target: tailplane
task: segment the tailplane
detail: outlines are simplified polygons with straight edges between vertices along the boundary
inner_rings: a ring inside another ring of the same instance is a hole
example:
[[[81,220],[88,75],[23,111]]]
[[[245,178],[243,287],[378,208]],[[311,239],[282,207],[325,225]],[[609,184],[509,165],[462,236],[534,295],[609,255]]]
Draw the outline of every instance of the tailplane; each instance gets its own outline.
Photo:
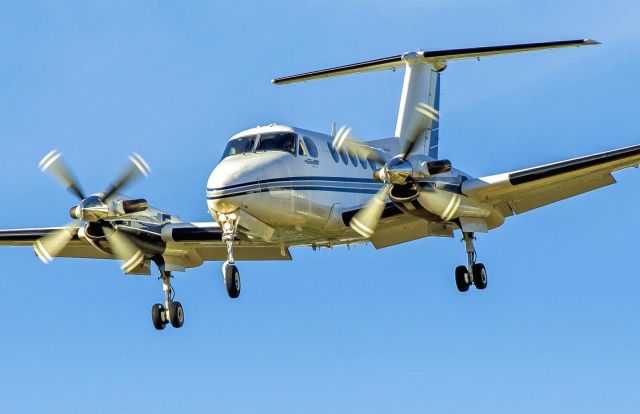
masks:
[[[594,45],[600,44],[591,39],[507,45],[471,48],[413,52],[336,67],[273,79],[272,83],[278,85],[372,71],[406,68],[395,133],[401,148],[408,142],[416,142],[416,138],[423,141],[424,145],[410,145],[417,151],[421,149],[432,158],[438,159],[440,91],[440,73],[446,68],[449,61],[467,59],[477,59],[490,56],[539,50]]]

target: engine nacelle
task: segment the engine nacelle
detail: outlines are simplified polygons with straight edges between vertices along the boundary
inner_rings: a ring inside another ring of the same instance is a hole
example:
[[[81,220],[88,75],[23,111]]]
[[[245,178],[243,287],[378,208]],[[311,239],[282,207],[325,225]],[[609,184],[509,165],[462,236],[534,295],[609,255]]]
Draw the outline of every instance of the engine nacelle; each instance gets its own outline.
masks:
[[[81,201],[79,205],[72,207],[69,212],[70,216],[75,219],[81,219],[90,222],[95,222],[100,220],[118,217],[123,215],[141,212],[147,210],[149,206],[145,199],[134,199],[116,200],[105,202],[98,196],[93,195]]]
[[[491,206],[468,197],[462,194],[439,189],[434,189],[431,191],[420,191],[417,200],[421,206],[431,213],[440,217],[443,221],[448,222],[460,217],[475,218],[483,219],[489,228],[496,228],[504,222],[504,217],[495,209]]]
[[[394,185],[391,189],[389,194],[389,198],[394,202],[399,203],[405,203],[410,202],[417,199],[419,195],[419,191],[416,185],[412,183],[410,183],[403,185]]]

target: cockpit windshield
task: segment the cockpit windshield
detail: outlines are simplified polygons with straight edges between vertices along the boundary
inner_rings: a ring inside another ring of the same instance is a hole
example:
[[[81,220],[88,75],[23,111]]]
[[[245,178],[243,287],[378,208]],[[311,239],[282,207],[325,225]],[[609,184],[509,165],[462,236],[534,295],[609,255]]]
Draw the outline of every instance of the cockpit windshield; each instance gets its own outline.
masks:
[[[297,137],[295,133],[285,132],[277,132],[271,133],[261,134],[259,142],[256,148],[256,152],[273,151],[283,151],[295,154],[296,142]]]
[[[237,138],[230,140],[227,145],[223,154],[222,158],[225,158],[229,156],[241,154],[248,153],[252,152],[256,137],[255,135]]]

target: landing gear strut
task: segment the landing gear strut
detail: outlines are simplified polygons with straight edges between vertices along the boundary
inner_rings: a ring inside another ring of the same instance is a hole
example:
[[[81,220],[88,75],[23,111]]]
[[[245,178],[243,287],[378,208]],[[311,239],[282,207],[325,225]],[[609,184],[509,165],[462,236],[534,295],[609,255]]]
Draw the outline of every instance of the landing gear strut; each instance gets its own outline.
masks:
[[[222,269],[225,287],[228,295],[231,298],[237,298],[240,294],[241,283],[240,282],[240,274],[235,263],[233,244],[236,236],[239,216],[235,213],[219,213],[218,218],[222,226],[223,233],[222,240],[226,243],[227,251],[227,261],[224,262]]]
[[[164,329],[169,322],[174,328],[179,328],[183,326],[184,320],[184,312],[181,303],[173,300],[175,292],[171,285],[171,272],[161,270],[159,279],[162,280],[165,299],[163,304],[154,304],[152,307],[152,320],[154,327],[158,330]]]
[[[474,234],[470,232],[463,232],[463,240],[465,243],[468,261],[467,266],[458,266],[455,270],[455,279],[457,288],[460,292],[464,292],[468,291],[470,285],[475,285],[477,289],[481,290],[487,288],[487,272],[485,266],[481,263],[476,263],[476,259],[477,257],[475,248],[473,244],[474,238]]]

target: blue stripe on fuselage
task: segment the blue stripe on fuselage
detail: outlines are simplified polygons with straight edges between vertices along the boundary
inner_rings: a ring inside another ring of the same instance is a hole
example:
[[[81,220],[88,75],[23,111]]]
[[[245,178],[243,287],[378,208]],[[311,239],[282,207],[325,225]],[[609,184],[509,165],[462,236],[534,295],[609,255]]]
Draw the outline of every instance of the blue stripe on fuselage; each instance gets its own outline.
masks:
[[[378,183],[371,178],[359,178],[337,177],[315,176],[299,176],[297,177],[287,177],[273,178],[231,185],[218,188],[207,188],[207,191],[220,191],[237,188],[245,186],[260,184],[266,184],[287,181],[326,181],[339,182],[362,183]]]
[[[282,190],[317,191],[342,192],[361,194],[374,194],[379,191],[376,189],[362,189],[346,188],[334,187],[312,186],[281,186],[277,187],[272,187],[246,191],[229,194],[224,194],[216,196],[208,196],[207,199],[212,200],[242,196],[248,194],[252,194],[265,192]]]
[[[218,193],[214,195],[207,195],[207,200],[212,200],[270,191],[286,190],[313,191],[346,192],[360,194],[375,194],[383,184],[381,184],[372,179],[358,178],[334,177],[314,176],[307,176],[305,177],[285,177],[254,181],[217,188],[207,188],[207,193]],[[368,187],[364,188],[353,187],[358,184]],[[332,185],[327,182],[332,182],[338,185]],[[297,185],[295,181],[303,181]],[[308,184],[315,181],[318,184]],[[376,188],[371,188],[373,183]],[[341,184],[345,186],[337,186]]]

